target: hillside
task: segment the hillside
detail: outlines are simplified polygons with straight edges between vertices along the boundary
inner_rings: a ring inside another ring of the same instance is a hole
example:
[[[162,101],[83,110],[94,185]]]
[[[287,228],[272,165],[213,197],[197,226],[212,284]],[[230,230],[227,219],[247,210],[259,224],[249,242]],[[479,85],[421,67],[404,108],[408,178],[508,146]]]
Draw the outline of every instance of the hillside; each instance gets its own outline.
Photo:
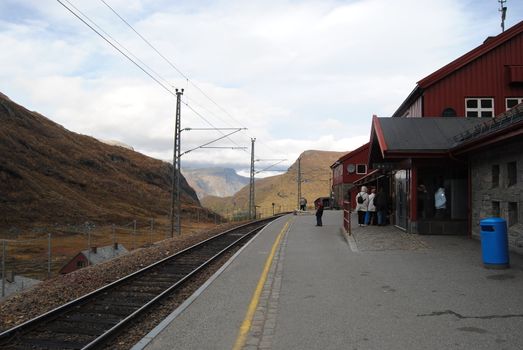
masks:
[[[27,227],[42,224],[73,224],[91,221],[98,223],[121,223],[140,218],[153,217],[167,217],[170,209],[171,165],[122,147],[108,145],[90,137],[69,131],[41,115],[23,108],[0,93],[0,228]],[[182,193],[183,207],[200,205],[195,193],[183,179]]]
[[[297,203],[297,161],[283,174],[256,180],[255,187],[255,197],[256,205],[259,206],[258,212],[272,213],[272,203],[274,203],[276,213],[280,208],[283,211],[296,209]],[[324,196],[329,196],[330,187],[331,171],[330,166],[338,159],[348,152],[335,152],[310,150],[302,153],[301,157],[302,187],[301,185],[302,196],[308,200],[308,206],[312,206],[314,199]],[[247,185],[233,196],[224,198],[214,197],[211,196],[201,199],[202,205],[225,215],[233,212],[246,211],[248,207],[249,193],[249,186]]]
[[[209,196],[213,196],[222,197],[231,196],[247,184],[249,183],[249,178],[238,175],[234,169],[217,167],[215,168],[189,169],[181,169],[190,186],[196,191],[199,199]]]

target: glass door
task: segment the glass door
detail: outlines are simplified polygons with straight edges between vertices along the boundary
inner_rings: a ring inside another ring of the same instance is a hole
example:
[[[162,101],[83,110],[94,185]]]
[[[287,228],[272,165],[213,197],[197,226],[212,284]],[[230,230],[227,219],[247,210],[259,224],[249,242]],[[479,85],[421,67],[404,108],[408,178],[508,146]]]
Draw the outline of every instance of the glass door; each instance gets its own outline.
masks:
[[[408,212],[409,172],[408,170],[397,170],[394,176],[395,202],[395,225],[403,230],[407,230],[408,218]]]

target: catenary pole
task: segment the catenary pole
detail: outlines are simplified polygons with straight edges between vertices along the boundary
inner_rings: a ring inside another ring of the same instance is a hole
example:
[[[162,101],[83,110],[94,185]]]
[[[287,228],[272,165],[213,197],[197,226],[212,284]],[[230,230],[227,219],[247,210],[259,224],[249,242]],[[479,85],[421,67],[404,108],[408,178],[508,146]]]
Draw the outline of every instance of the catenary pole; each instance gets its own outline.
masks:
[[[251,138],[251,159],[250,178],[250,182],[249,203],[249,217],[250,219],[254,219],[255,207],[254,209],[255,201],[255,189],[254,178],[255,174],[254,165],[254,154],[255,142],[256,138]]]
[[[298,158],[297,171],[297,205],[299,209],[300,207],[300,200],[302,196],[301,195],[301,158]]]
[[[2,240],[2,297],[5,297],[5,286],[6,282],[5,271],[5,267],[6,245],[6,241],[4,240]]]
[[[176,115],[176,129],[177,137],[175,138],[176,148],[176,201],[177,205],[176,212],[176,230],[178,235],[181,235],[181,171],[181,96],[183,95],[184,89],[180,90],[176,89],[177,100]]]
[[[52,257],[51,250],[51,241],[52,237],[50,232],[48,235],[48,271],[47,278],[50,278],[51,276],[51,261]]]
[[[180,197],[179,178],[180,145],[180,124],[181,96],[184,90],[179,91],[178,89],[175,89],[177,98],[176,109],[175,126],[174,133],[173,156],[173,169],[171,189],[171,212],[170,210],[171,223],[170,238],[174,237],[175,224],[177,229],[177,233],[180,234],[179,219],[180,209],[179,201]],[[175,213],[175,201],[176,203],[176,216]],[[177,192],[175,195],[175,187]]]

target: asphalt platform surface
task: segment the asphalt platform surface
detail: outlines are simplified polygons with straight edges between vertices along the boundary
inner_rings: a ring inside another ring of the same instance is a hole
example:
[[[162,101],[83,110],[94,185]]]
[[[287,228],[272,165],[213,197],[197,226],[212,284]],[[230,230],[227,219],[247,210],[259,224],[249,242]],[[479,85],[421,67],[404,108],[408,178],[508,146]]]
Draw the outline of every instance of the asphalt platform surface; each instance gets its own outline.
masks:
[[[351,237],[341,230],[342,211],[324,211],[323,227],[315,227],[315,216],[310,213],[282,217],[267,227],[246,246],[204,287],[138,344],[133,349],[366,349],[523,349],[523,257],[511,254],[511,269],[493,270],[483,268],[480,241],[460,236],[424,236],[407,234],[392,226],[353,227]],[[255,312],[247,317],[249,309]]]

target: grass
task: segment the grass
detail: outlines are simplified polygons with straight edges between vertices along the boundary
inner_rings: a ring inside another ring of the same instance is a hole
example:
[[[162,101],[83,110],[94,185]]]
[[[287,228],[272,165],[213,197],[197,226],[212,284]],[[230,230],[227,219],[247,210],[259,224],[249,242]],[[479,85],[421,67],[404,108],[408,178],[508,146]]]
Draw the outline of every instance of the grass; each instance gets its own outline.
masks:
[[[96,228],[90,231],[67,230],[63,228],[49,229],[47,233],[36,233],[32,232],[20,233],[17,239],[5,240],[5,271],[14,271],[15,274],[42,280],[48,278],[49,248],[49,233],[51,238],[51,276],[56,275],[62,267],[81,251],[88,249],[90,240],[90,247],[99,247],[111,245],[115,242],[122,244],[129,251],[150,245],[170,237],[170,221],[165,219],[155,222],[154,227],[142,225],[135,230],[131,224],[125,227],[108,225]],[[189,235],[198,231],[215,227],[214,222],[201,222],[185,220],[182,223],[182,235]],[[2,257],[2,250],[0,250],[0,257]]]

